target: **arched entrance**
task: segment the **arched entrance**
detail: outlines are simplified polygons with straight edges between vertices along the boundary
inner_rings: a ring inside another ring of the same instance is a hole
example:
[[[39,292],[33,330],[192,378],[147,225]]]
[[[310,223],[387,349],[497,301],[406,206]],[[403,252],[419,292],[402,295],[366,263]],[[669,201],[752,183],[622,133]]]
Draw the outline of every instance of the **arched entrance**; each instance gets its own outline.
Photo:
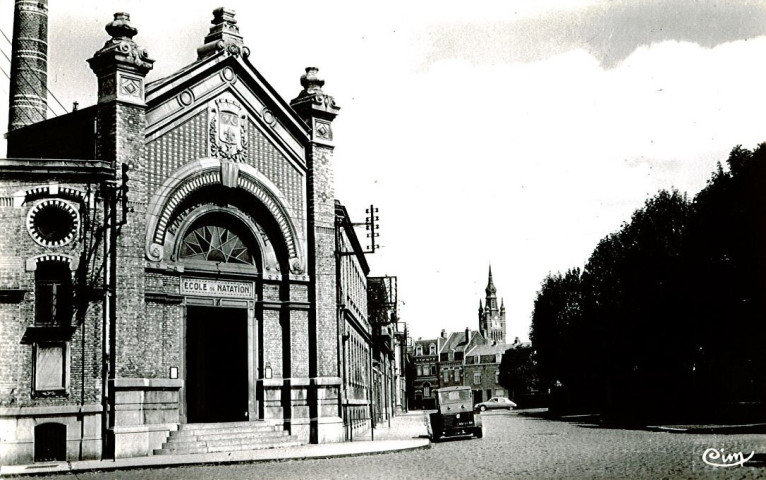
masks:
[[[291,313],[295,307],[303,316],[307,307],[306,296],[300,294],[309,278],[306,274],[305,235],[306,219],[299,211],[301,192],[291,192],[293,204],[261,173],[249,165],[212,159],[201,159],[186,164],[173,173],[153,195],[148,207],[146,246],[147,268],[162,274],[162,282],[179,282],[179,307],[166,317],[170,321],[182,315],[179,378],[185,380],[180,395],[180,421],[188,423],[277,418],[290,415],[290,394],[281,379],[292,377]],[[223,395],[234,397],[224,401],[219,399]]]
[[[184,380],[185,418],[187,423],[235,422],[256,419],[258,410],[254,386],[258,368],[258,335],[254,310],[263,262],[265,243],[258,237],[260,229],[249,216],[233,206],[220,206],[205,204],[192,209],[180,226],[174,256],[185,272],[180,281],[180,292],[185,298],[184,347],[185,357]]]

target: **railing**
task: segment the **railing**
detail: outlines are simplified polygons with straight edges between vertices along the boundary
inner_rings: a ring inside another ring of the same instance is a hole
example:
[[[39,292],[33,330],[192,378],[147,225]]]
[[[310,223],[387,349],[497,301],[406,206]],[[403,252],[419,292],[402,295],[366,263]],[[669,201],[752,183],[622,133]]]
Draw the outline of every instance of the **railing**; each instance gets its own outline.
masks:
[[[343,404],[344,433],[346,441],[354,441],[354,438],[372,430],[373,424],[371,421],[369,404]]]

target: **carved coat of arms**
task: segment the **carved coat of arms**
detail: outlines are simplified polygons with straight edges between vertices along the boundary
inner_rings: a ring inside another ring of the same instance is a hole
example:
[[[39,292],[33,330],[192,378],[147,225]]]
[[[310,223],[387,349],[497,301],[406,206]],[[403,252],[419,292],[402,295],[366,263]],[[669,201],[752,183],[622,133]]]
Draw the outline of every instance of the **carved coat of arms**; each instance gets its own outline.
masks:
[[[241,162],[246,160],[248,147],[247,134],[247,116],[240,105],[236,101],[225,99],[218,99],[210,109],[209,119],[210,139],[210,156],[222,159]]]

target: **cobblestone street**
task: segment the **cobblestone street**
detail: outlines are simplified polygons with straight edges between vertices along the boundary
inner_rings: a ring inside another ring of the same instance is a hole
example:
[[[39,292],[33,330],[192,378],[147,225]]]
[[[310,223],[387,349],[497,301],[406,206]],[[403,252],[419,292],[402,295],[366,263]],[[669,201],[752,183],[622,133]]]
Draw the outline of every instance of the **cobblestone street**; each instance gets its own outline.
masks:
[[[458,439],[439,442],[427,449],[367,456],[312,460],[297,460],[251,464],[219,465],[106,472],[80,473],[75,477],[83,480],[104,478],[135,479],[162,478],[195,479],[201,480],[238,478],[289,479],[497,479],[518,478],[541,479],[664,479],[695,478],[713,479],[766,478],[766,436],[755,434],[689,434],[601,428],[595,425],[546,420],[513,412],[484,413],[485,435],[483,439]],[[755,451],[754,457],[743,466],[713,467],[702,462],[703,453],[710,447],[729,453],[742,452],[745,458]],[[71,474],[59,478],[72,478]]]

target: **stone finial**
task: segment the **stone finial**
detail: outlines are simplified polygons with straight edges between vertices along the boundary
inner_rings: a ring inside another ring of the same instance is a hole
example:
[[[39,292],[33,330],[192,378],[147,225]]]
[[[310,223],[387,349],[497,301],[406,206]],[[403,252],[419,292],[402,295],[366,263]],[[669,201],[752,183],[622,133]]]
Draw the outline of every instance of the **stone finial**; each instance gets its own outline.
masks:
[[[324,93],[322,89],[324,85],[325,81],[318,76],[318,69],[315,67],[307,67],[304,74],[300,77],[300,82],[303,88],[296,98],[291,101],[291,105],[304,119],[308,116],[323,118],[331,121],[338,113],[340,108],[335,102],[333,97]]]
[[[118,12],[114,14],[114,20],[106,25],[105,29],[110,36],[114,39],[118,39],[131,40],[137,33],[137,29],[130,24],[130,14],[123,12]]]
[[[323,94],[322,88],[325,84],[325,80],[318,78],[318,68],[314,67],[308,67],[305,69],[306,73],[301,76],[300,80],[301,86],[303,86],[304,90],[301,94],[311,95],[318,94]]]
[[[137,45],[133,38],[137,33],[137,29],[130,24],[130,14],[122,12],[114,13],[114,20],[106,25],[105,29],[112,38],[107,41],[101,49],[94,54],[93,58],[88,60],[91,67],[97,75],[117,69],[131,71],[145,76],[152,68],[154,60],[149,58],[148,52]]]
[[[236,12],[234,10],[221,7],[213,11],[213,19],[210,23],[213,25],[204,40],[205,44],[197,49],[198,59],[202,59],[218,53],[222,51],[230,55],[236,56],[241,55],[246,58],[249,54],[249,49],[244,46],[243,38],[240,34],[235,17]]]

